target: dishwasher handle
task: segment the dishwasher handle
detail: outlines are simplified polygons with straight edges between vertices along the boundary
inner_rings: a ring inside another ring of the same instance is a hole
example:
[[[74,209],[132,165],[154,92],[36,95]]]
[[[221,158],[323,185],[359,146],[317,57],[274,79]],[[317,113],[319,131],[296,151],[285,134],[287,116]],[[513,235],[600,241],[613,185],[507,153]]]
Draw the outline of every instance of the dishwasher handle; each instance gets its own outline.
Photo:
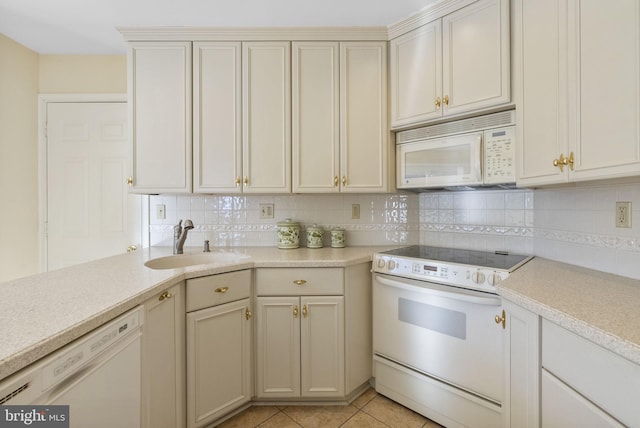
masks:
[[[419,293],[426,294],[462,301],[469,303],[491,306],[501,306],[502,304],[500,297],[496,295],[491,295],[484,293],[461,289],[449,286],[443,286],[432,283],[407,279],[398,280],[392,279],[379,275],[375,275],[375,281],[382,285]]]

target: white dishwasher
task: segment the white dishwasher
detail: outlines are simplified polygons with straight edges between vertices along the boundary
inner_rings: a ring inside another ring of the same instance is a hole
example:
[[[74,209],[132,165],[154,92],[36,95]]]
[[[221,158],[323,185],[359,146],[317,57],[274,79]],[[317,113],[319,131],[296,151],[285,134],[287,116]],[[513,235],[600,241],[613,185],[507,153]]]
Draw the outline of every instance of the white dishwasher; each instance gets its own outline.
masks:
[[[144,319],[143,307],[139,306],[123,315],[4,380],[0,385],[0,405],[68,405],[70,427],[77,428],[87,427],[98,428],[105,427],[136,428],[140,427],[141,387],[141,329]]]

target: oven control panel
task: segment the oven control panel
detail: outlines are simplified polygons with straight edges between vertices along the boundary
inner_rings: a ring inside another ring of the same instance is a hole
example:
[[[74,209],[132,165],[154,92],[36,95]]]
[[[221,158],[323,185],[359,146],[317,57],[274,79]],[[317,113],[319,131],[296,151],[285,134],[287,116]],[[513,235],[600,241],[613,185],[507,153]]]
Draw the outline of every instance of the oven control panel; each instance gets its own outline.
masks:
[[[486,268],[450,263],[442,263],[425,260],[398,257],[376,254],[373,261],[373,271],[386,274],[420,280],[434,282],[466,288],[495,293],[495,287],[508,277],[508,272]]]

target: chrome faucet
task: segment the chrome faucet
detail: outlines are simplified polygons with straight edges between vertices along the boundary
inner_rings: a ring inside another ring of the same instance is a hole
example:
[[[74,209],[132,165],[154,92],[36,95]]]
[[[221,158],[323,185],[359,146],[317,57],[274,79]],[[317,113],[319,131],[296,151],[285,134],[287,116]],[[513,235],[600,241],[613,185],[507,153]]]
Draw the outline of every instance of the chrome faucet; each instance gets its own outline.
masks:
[[[191,220],[187,219],[184,224],[184,227],[182,227],[182,220],[180,220],[178,224],[174,226],[173,254],[183,254],[183,247],[187,237],[188,231],[194,228],[194,226]]]

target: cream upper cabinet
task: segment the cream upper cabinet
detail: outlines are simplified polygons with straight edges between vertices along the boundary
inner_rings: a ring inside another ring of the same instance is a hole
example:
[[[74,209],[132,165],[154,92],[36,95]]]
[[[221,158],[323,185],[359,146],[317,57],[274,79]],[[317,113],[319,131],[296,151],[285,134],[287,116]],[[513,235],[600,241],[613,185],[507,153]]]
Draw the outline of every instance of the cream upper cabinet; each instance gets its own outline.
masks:
[[[387,82],[386,73],[387,67],[386,42],[342,42],[340,47],[340,183],[342,192],[361,193],[386,192],[390,190],[390,152],[393,148],[389,147],[387,121]]]
[[[391,80],[391,122],[393,129],[446,117],[455,116],[511,103],[510,23],[509,0],[480,0],[391,40],[390,46],[391,52],[390,66]]]
[[[241,62],[242,54],[240,42],[195,42],[193,48],[193,64],[194,68],[193,93],[194,112],[193,127],[194,193],[238,193],[242,191],[242,101],[241,97],[242,75]]]
[[[640,99],[637,95],[640,89],[640,4],[634,0],[623,0],[611,5],[598,2],[572,0],[556,2],[545,1],[517,0],[515,20],[517,48],[518,100],[517,114],[519,154],[518,169],[518,185],[528,186],[636,175],[640,173]]]
[[[133,163],[132,192],[141,193],[189,193],[192,189],[192,149],[191,104],[192,100],[191,77],[191,42],[132,42],[128,48],[128,92],[131,123],[130,129],[133,146]]]
[[[294,42],[292,46],[292,112],[293,192],[338,192],[340,188],[340,165],[339,76],[339,42]]]
[[[383,192],[388,190],[388,145],[386,117],[386,46],[384,42],[293,42],[292,82],[293,126],[293,191],[306,193],[357,192]]]
[[[243,166],[242,182],[245,193],[286,193],[291,191],[291,73],[290,42],[244,42],[242,46],[242,82]]]

